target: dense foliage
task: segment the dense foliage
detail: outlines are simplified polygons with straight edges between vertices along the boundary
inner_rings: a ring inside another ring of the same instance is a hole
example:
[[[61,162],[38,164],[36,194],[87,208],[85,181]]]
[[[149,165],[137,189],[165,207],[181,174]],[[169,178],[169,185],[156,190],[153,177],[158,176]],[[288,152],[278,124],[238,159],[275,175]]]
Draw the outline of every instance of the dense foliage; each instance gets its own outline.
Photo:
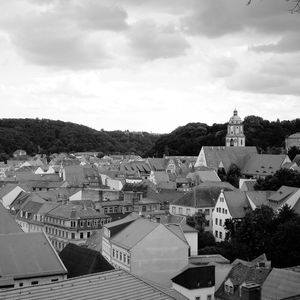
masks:
[[[253,211],[247,212],[244,218],[238,221],[234,220],[227,220],[225,224],[225,229],[227,230],[226,241],[201,249],[198,254],[214,254],[219,253],[232,261],[237,258],[243,259],[249,261],[264,253],[271,262],[273,267],[288,267],[295,266],[300,264],[300,216],[287,206],[284,206],[277,214],[269,207],[263,206]]]
[[[261,178],[258,179],[257,182],[254,187],[257,190],[270,190],[274,191],[279,189],[282,185],[293,187],[300,187],[300,173],[296,171],[287,169],[280,169],[273,175],[267,176],[265,179]]]
[[[198,155],[202,146],[216,146],[225,145],[225,138],[227,130],[227,124],[214,124],[211,126],[201,123],[190,123],[186,125],[179,127],[169,134],[162,135],[156,142],[154,146],[147,154],[150,156],[177,155]],[[291,121],[281,121],[271,122],[256,116],[247,116],[244,121],[244,131],[246,138],[246,146],[257,146],[259,152],[272,153],[280,153],[284,147],[285,137],[296,132],[300,132],[300,119],[296,119]]]
[[[104,153],[119,153],[126,154],[133,153],[143,155],[147,150],[153,146],[158,136],[144,132],[138,133],[126,131],[98,131],[85,126],[67,122],[47,120],[48,119],[0,119],[0,157],[5,158],[9,155],[11,156],[14,151],[18,149],[26,150],[28,154],[41,153],[47,153],[45,154],[64,152],[98,151]]]

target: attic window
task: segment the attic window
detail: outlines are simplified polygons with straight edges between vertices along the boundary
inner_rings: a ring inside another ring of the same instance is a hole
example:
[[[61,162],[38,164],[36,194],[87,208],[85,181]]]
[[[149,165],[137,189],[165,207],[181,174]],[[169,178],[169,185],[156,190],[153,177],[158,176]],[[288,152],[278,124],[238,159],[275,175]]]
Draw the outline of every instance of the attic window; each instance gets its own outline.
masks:
[[[227,284],[225,284],[224,289],[226,293],[234,294],[233,293],[233,287]]]

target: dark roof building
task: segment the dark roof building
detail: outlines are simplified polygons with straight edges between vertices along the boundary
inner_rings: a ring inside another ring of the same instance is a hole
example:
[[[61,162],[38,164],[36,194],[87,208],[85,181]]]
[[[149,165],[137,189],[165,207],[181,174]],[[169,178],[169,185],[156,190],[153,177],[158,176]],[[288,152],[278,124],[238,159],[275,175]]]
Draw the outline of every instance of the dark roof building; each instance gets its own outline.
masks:
[[[114,269],[101,254],[100,252],[86,248],[87,247],[81,247],[71,243],[69,243],[59,254],[61,259],[68,271],[68,278],[70,278],[95,273],[113,270]]]

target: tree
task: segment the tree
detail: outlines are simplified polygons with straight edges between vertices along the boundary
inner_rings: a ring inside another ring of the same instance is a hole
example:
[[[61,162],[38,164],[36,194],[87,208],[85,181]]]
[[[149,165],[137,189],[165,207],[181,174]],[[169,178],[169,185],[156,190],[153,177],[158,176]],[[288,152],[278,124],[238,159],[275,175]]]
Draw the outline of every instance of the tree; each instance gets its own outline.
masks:
[[[242,177],[240,168],[237,165],[233,164],[229,167],[229,169],[226,175],[226,181],[233,185],[234,186],[238,188],[239,186],[239,179]]]
[[[285,185],[286,186],[296,187],[300,187],[300,173],[296,171],[282,168],[284,169],[279,170],[273,175],[268,176],[264,179],[261,178],[256,181],[258,182],[254,185],[255,190],[269,190],[274,191],[278,190],[281,186]]]
[[[194,228],[199,232],[203,232],[206,224],[207,222],[206,218],[204,213],[200,212],[198,212],[192,216],[188,216],[186,222],[188,225]]]

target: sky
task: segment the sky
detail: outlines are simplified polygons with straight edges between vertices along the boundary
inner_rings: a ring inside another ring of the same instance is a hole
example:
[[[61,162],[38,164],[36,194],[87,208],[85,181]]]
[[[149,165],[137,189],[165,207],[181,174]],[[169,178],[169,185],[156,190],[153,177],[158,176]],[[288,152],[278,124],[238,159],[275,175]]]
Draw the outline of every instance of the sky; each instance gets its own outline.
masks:
[[[12,0],[0,2],[0,118],[42,118],[72,122],[85,125],[96,129],[142,131],[158,133],[167,133],[190,122],[201,122],[209,124],[227,122],[236,107],[242,118],[249,115],[257,115],[269,120],[291,120],[300,116],[300,36],[298,30],[300,26],[300,14],[289,12],[294,2],[282,0],[253,0],[248,6],[247,0],[53,0]]]

